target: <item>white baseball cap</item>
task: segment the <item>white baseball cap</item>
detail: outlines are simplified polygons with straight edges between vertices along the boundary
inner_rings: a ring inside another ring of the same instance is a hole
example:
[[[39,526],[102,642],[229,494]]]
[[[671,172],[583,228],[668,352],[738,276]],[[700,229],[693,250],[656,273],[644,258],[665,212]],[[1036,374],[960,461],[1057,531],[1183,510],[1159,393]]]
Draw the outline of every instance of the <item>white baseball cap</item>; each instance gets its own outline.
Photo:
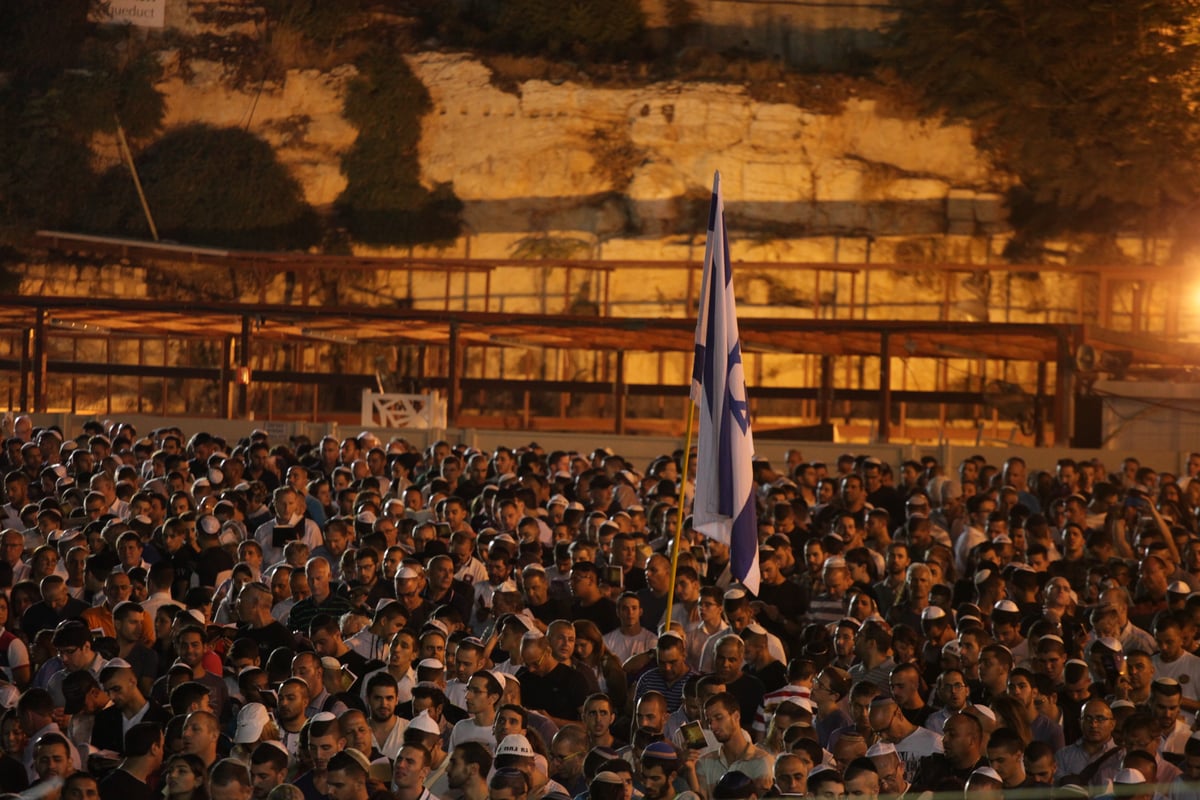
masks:
[[[249,744],[257,742],[261,735],[263,728],[271,718],[264,704],[255,702],[245,704],[237,713],[237,723],[233,738],[234,744]]]

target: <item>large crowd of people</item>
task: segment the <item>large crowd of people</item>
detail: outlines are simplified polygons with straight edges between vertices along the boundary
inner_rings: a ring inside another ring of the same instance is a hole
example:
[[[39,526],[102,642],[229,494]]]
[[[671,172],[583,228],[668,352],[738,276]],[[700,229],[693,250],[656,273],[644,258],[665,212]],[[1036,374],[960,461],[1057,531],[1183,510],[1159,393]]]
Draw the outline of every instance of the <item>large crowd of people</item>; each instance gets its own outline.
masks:
[[[1200,477],[1200,453],[1176,476],[1128,459],[1116,466],[1062,459],[1052,471],[1030,471],[1022,459],[888,462],[847,454],[830,464],[808,461],[795,449],[754,463],[761,569],[756,592],[732,579],[727,546],[690,529],[691,480],[681,450],[638,465],[607,450],[546,452],[535,443],[488,452],[440,441],[425,449],[371,435],[276,442],[257,429],[237,441],[171,428],[140,432],[127,423],[93,422],[68,433],[21,416],[4,442],[0,549],[0,791],[54,800],[499,800],[732,800],[796,794],[820,800],[982,793],[985,799],[1110,796],[1168,800],[1200,799],[1200,656]]]

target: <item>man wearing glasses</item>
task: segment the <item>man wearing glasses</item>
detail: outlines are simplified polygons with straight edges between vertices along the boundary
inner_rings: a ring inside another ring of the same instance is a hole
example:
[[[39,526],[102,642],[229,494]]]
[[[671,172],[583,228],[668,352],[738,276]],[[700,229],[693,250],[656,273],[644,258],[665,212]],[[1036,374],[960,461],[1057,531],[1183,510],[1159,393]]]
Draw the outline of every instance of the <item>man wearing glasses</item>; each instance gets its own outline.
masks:
[[[524,667],[518,671],[517,676],[521,686],[524,703],[528,708],[540,711],[551,717],[557,725],[579,721],[581,708],[588,694],[586,684],[580,673],[556,660],[547,640],[538,634],[528,633],[522,641],[521,656]]]
[[[1112,737],[1115,726],[1114,715],[1108,703],[1098,698],[1093,698],[1083,706],[1081,717],[1082,734],[1079,740],[1060,751],[1057,755],[1056,781],[1064,775],[1076,775],[1088,768],[1093,774],[1091,785],[1102,785],[1113,779],[1120,767],[1120,759],[1117,754],[1118,750]]]
[[[59,626],[55,632],[52,640],[64,667],[51,676],[46,687],[54,701],[56,707],[63,707],[66,703],[62,688],[63,681],[68,674],[87,669],[97,678],[108,661],[93,650],[92,634],[82,622],[68,621]]]
[[[943,707],[929,716],[923,726],[936,733],[941,734],[949,717],[963,710],[970,698],[969,687],[966,682],[963,673],[957,670],[946,670],[939,675],[935,689]]]
[[[942,736],[931,731],[927,728],[921,728],[914,725],[905,718],[895,700],[886,696],[879,696],[872,702],[869,714],[869,724],[878,741],[894,744],[898,754],[905,765],[906,780],[913,781],[919,763],[926,757],[943,752]]]

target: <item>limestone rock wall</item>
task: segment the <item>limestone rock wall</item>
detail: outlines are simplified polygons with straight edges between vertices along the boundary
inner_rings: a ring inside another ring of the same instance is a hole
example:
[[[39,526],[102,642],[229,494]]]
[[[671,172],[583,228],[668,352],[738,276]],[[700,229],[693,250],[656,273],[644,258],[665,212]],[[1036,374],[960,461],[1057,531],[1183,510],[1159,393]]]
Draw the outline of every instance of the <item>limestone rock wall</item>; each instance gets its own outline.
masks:
[[[958,233],[974,233],[976,222],[1002,230],[1003,211],[996,213],[993,191],[1006,183],[974,148],[968,128],[887,114],[873,99],[849,98],[840,114],[816,113],[793,105],[757,102],[745,87],[717,84],[658,84],[632,89],[595,88],[576,84],[526,80],[515,94],[496,87],[486,66],[465,54],[423,53],[411,57],[412,68],[431,92],[436,109],[426,118],[421,147],[422,171],[430,182],[450,182],[466,205],[468,229],[477,237],[551,230],[574,230],[604,243],[606,255],[624,238],[645,242],[695,230],[715,170],[721,170],[730,216],[774,241],[857,230],[875,235],[943,234],[951,227],[948,200],[956,192],[972,224]]]

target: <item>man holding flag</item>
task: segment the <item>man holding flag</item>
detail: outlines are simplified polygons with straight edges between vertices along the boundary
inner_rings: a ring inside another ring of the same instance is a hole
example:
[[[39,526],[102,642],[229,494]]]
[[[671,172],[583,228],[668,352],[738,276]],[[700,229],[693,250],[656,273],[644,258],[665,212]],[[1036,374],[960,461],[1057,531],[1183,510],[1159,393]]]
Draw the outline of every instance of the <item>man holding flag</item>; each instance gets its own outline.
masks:
[[[752,469],[753,444],[751,434],[719,172],[715,175],[710,211],[696,335],[691,398],[700,408],[695,496],[693,514],[694,530],[729,547],[731,576],[756,596],[760,583],[755,493]]]

